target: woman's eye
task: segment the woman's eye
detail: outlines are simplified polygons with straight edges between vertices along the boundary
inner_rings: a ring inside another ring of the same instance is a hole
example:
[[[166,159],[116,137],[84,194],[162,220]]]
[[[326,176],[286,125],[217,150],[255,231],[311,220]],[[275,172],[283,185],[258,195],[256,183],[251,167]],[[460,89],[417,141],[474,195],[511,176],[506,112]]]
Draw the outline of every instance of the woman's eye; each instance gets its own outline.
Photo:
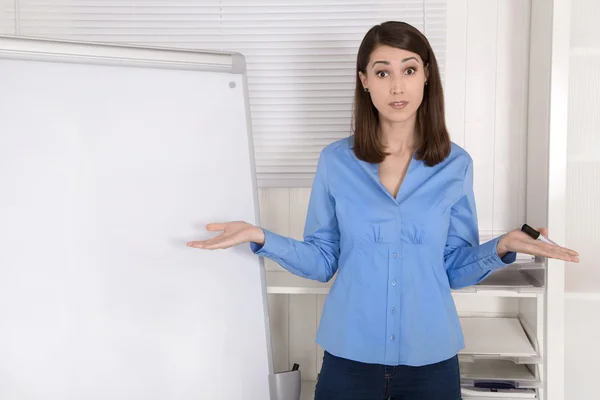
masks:
[[[416,69],[412,68],[408,68],[406,72],[409,75],[411,75],[415,73],[416,71]]]
[[[380,71],[378,72],[377,73],[377,77],[378,75],[381,79],[382,78],[386,76],[384,75],[388,73],[384,71]]]

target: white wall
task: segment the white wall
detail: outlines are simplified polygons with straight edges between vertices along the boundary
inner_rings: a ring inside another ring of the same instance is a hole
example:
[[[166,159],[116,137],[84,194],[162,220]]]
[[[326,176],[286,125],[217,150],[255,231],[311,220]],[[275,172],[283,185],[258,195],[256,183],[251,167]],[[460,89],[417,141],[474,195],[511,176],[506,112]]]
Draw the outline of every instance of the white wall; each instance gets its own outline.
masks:
[[[565,336],[565,400],[594,400],[598,398],[598,362],[600,358],[600,296],[594,300],[586,296],[567,296],[565,307],[565,325],[566,329]]]
[[[600,162],[600,27],[600,2],[596,0],[571,0],[571,38],[569,112],[567,172],[567,245],[578,250],[581,256],[580,264],[569,264],[566,269],[565,340],[565,385],[566,399],[589,400],[597,398],[598,362],[600,355],[600,259]]]
[[[600,166],[600,24],[600,0],[571,0],[571,54],[570,58],[569,107],[567,187],[567,244],[578,249],[581,255],[581,262],[577,265],[571,265],[566,271],[566,279],[567,291],[600,293],[600,233],[599,227],[600,223]]]

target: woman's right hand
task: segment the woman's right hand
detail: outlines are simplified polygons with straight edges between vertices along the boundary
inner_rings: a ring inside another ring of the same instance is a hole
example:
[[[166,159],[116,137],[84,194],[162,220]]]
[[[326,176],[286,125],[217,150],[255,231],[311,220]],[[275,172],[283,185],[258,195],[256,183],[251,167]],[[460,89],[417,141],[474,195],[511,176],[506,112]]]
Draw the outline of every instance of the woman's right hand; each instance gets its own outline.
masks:
[[[197,248],[211,250],[229,248],[244,243],[253,242],[264,246],[265,237],[264,232],[260,227],[241,221],[234,221],[223,223],[212,223],[207,225],[206,230],[214,232],[223,231],[220,235],[204,241],[192,241],[187,243],[187,246]]]

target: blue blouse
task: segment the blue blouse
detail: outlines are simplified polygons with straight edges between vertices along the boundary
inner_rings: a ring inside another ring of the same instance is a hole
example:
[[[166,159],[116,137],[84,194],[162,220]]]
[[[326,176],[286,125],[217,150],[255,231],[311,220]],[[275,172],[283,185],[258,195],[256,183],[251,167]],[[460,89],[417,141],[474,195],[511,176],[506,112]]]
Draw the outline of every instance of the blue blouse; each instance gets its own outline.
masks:
[[[333,355],[361,362],[394,365],[400,364],[418,366],[438,362],[456,355],[464,346],[464,339],[450,288],[461,288],[478,283],[494,270],[515,262],[516,254],[511,252],[500,258],[496,250],[499,237],[480,245],[473,185],[473,161],[465,150],[453,143],[450,155],[442,162],[430,168],[413,156],[396,198],[379,182],[378,165],[361,161],[354,155],[351,136],[328,145],[320,154],[311,193],[303,242],[265,230],[265,244],[250,243],[253,253],[272,259],[290,272],[299,276],[325,282],[337,274],[325,302],[316,342]]]

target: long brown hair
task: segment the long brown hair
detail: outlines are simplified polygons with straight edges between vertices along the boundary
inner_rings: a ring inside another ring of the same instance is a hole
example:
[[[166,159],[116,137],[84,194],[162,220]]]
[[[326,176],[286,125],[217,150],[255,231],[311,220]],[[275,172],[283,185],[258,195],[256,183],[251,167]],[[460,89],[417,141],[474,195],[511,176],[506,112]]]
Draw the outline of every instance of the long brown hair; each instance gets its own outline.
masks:
[[[377,132],[379,117],[378,111],[372,102],[369,93],[364,91],[358,72],[366,73],[366,69],[372,52],[378,45],[385,45],[409,51],[418,54],[428,70],[428,77],[427,84],[424,88],[423,99],[421,104],[417,111],[415,129],[420,141],[420,145],[416,153],[416,158],[423,161],[428,166],[436,165],[445,159],[450,153],[450,139],[445,122],[443,90],[437,62],[433,51],[426,37],[418,30],[409,24],[396,21],[388,21],[372,27],[364,37],[358,51],[356,69],[356,82],[353,113],[354,151],[358,159],[371,163],[381,163],[389,153],[383,152],[383,146]]]

